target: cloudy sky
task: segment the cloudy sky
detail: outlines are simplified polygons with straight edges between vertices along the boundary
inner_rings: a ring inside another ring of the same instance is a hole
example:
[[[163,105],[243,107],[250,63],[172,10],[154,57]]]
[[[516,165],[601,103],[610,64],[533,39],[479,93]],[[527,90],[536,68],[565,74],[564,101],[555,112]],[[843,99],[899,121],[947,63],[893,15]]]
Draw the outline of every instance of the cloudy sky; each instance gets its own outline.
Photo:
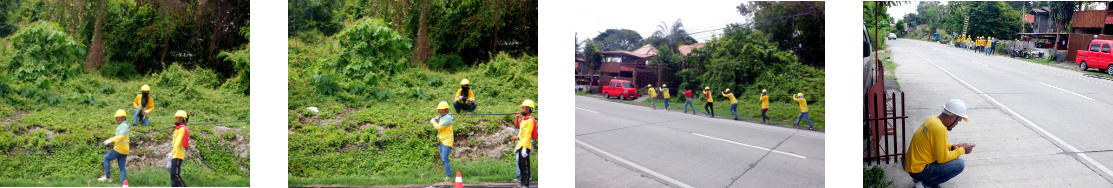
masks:
[[[692,37],[701,42],[709,40],[713,34],[721,34],[720,29],[730,23],[739,23],[745,21],[744,17],[740,15],[735,7],[746,1],[701,1],[697,3],[692,1],[658,0],[630,1],[621,2],[602,0],[578,0],[578,4],[568,16],[573,20],[574,30],[577,34],[579,40],[595,37],[599,33],[608,29],[630,29],[639,33],[643,38],[647,38],[655,31],[662,21],[670,25],[680,18],[688,34],[711,30],[715,31],[695,34]]]

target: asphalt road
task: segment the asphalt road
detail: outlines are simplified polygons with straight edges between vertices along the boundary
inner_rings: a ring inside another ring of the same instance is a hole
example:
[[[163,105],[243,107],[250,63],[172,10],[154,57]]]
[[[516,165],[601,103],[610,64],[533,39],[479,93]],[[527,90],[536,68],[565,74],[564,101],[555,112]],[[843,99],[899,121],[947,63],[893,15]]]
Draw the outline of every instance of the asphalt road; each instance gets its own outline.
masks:
[[[1090,187],[1113,187],[1113,174],[1108,167],[1113,164],[1113,129],[1108,128],[1113,124],[1113,82],[1084,76],[1082,72],[1037,64],[999,56],[989,56],[937,43],[901,39],[887,41],[897,66],[895,71],[902,90],[906,92],[908,113],[908,131],[915,131],[928,116],[940,114],[944,103],[951,99],[963,99],[969,107],[970,122],[961,123],[949,134],[951,143],[977,143],[972,153],[961,156],[967,166],[962,174],[943,185],[959,187],[1053,187],[1073,186]],[[897,187],[911,186],[912,182],[898,165],[886,167],[887,172]]]
[[[614,102],[596,98],[576,96],[576,187],[824,187],[824,133],[734,120],[716,119],[673,111],[653,110],[647,107]]]

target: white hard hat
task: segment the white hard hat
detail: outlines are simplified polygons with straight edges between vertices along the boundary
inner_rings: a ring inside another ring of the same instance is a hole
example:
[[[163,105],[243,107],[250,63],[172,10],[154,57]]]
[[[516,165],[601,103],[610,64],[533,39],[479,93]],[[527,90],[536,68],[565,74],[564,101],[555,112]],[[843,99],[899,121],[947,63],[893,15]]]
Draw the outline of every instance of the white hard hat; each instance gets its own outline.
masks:
[[[944,108],[945,112],[961,117],[964,121],[969,121],[968,119],[969,117],[966,112],[967,108],[965,102],[959,99],[952,99],[944,105]]]

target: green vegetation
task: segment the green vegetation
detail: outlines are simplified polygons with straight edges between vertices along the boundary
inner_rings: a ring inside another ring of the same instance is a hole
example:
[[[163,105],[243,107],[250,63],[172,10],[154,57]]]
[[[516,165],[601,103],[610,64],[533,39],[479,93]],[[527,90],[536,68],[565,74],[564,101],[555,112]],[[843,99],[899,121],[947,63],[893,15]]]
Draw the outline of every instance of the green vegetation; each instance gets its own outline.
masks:
[[[444,171],[440,163],[435,130],[427,122],[436,115],[435,105],[441,101],[451,102],[461,79],[469,79],[479,105],[475,114],[519,112],[521,101],[527,99],[537,100],[536,1],[486,3],[479,1],[430,1],[427,6],[420,1],[391,1],[370,3],[353,1],[338,2],[290,1],[291,11],[299,14],[290,16],[293,23],[316,23],[304,26],[294,24],[289,40],[288,114],[289,128],[289,185],[294,186],[321,185],[339,186],[424,185],[443,183]],[[463,174],[465,183],[510,182],[515,173],[510,135],[518,133],[511,115],[477,116],[457,115],[454,124],[455,141],[451,161],[452,169]],[[343,151],[305,157],[300,156],[337,150],[362,144],[367,145]],[[533,177],[536,182],[537,159],[533,156]],[[518,16],[531,15],[527,20],[519,20]],[[427,18],[427,24],[420,21],[423,13]],[[308,107],[315,107],[320,112],[311,112]],[[335,29],[331,23],[339,24]]]
[[[893,182],[887,179],[884,169],[883,169],[878,166],[875,166],[871,168],[863,168],[864,173],[863,181],[864,187],[873,188],[883,188],[890,187]]]
[[[130,186],[169,186],[168,173],[164,170],[165,154],[169,152],[169,131],[159,131],[172,126],[171,117],[176,110],[185,110],[191,113],[191,124],[248,120],[250,110],[247,82],[249,58],[247,47],[246,4],[207,5],[202,2],[187,2],[171,7],[163,2],[137,2],[120,0],[71,2],[38,0],[0,2],[0,38],[0,139],[0,173],[0,186],[118,186],[119,170],[113,161],[113,183],[95,181],[103,174],[102,158],[108,150],[101,145],[44,151],[50,149],[97,144],[114,135],[116,124],[112,115],[118,109],[124,109],[132,120],[132,103],[141,85],[151,85],[156,107],[151,114],[150,126],[132,126],[131,149],[127,166]],[[192,149],[183,166],[183,176],[187,184],[195,186],[249,186],[249,123],[191,126]],[[215,27],[232,28],[230,35],[217,36],[223,31],[208,30]],[[217,16],[207,13],[218,10],[229,14]],[[9,36],[2,29],[9,26],[14,28]],[[211,23],[217,17],[226,19]],[[189,54],[188,59],[177,55]],[[166,17],[160,14],[180,15]],[[138,134],[157,131],[147,135]]]

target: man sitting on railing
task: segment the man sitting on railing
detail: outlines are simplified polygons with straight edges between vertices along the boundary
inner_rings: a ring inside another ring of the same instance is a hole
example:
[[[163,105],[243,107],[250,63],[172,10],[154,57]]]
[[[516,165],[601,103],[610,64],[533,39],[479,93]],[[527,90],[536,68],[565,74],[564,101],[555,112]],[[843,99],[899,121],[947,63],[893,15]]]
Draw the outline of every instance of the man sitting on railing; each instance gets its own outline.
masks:
[[[914,134],[909,148],[905,155],[904,170],[914,179],[916,188],[927,187],[936,187],[956,176],[964,170],[964,160],[958,158],[963,154],[969,154],[972,150],[974,144],[963,143],[953,144],[947,141],[949,131],[953,129],[960,120],[968,121],[965,104],[962,100],[954,99],[945,104],[944,110],[940,115],[928,117],[923,124]]]

